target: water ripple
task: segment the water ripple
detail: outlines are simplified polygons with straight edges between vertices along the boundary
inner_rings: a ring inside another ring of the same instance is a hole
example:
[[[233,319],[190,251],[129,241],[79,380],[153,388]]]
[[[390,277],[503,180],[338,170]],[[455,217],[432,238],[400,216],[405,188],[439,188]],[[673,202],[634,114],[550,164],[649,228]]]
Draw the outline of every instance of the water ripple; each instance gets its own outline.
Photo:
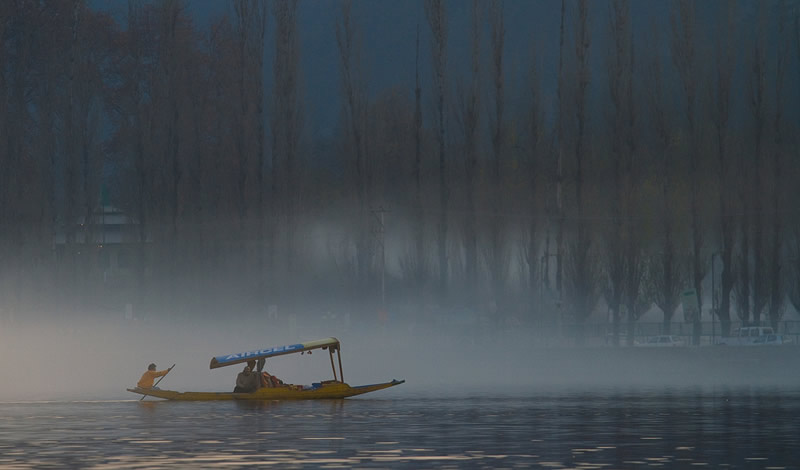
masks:
[[[643,468],[735,468],[781,470],[798,470],[800,398],[796,392],[722,392],[625,392],[594,395],[586,392],[541,394],[529,397],[482,397],[447,399],[422,398],[387,400],[360,399],[339,401],[247,403],[143,403],[135,401],[34,402],[0,403],[0,469],[64,468],[119,469],[171,468],[536,468],[569,469]]]

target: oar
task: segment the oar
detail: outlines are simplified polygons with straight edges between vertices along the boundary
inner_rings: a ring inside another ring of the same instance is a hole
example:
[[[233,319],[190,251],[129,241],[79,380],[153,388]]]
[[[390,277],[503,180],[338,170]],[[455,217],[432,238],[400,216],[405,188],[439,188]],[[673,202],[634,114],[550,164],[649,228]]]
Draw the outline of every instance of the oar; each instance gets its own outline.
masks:
[[[174,365],[167,369],[167,373],[166,373],[158,379],[153,386],[154,389],[166,375],[174,368],[176,364],[172,364]],[[143,395],[140,399],[141,402],[147,395]]]

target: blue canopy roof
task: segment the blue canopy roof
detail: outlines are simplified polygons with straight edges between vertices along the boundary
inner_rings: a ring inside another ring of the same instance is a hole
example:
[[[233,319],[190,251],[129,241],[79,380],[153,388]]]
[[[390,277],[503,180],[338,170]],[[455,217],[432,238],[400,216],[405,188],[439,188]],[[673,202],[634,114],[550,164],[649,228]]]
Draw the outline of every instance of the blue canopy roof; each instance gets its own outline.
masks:
[[[210,364],[211,369],[242,363],[253,360],[295,353],[303,351],[322,348],[335,347],[334,349],[338,349],[339,345],[339,340],[333,337],[323,339],[309,342],[274,347],[218,356],[212,358]]]

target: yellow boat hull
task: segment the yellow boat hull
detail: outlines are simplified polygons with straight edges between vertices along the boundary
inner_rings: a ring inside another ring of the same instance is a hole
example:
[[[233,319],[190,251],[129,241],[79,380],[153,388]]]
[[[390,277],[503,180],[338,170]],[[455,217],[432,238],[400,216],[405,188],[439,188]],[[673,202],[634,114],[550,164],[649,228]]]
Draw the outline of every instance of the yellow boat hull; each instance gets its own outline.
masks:
[[[290,387],[261,388],[255,392],[249,393],[215,392],[184,392],[156,389],[146,389],[138,387],[127,389],[128,391],[146,396],[179,401],[214,401],[237,400],[293,400],[316,399],[341,399],[387,388],[404,383],[403,379],[384,383],[352,387],[345,383],[331,381],[322,383],[319,387],[302,390]]]

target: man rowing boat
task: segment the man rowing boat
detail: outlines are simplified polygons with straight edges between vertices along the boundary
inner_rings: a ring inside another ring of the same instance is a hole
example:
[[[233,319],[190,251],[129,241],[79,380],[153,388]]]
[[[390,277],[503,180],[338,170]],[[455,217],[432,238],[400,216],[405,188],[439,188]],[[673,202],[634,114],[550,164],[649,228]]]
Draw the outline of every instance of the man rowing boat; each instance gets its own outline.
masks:
[[[165,376],[173,367],[160,371],[156,371],[156,365],[152,363],[148,365],[148,370],[144,372],[137,384],[138,387],[143,388],[154,388],[154,378]]]

